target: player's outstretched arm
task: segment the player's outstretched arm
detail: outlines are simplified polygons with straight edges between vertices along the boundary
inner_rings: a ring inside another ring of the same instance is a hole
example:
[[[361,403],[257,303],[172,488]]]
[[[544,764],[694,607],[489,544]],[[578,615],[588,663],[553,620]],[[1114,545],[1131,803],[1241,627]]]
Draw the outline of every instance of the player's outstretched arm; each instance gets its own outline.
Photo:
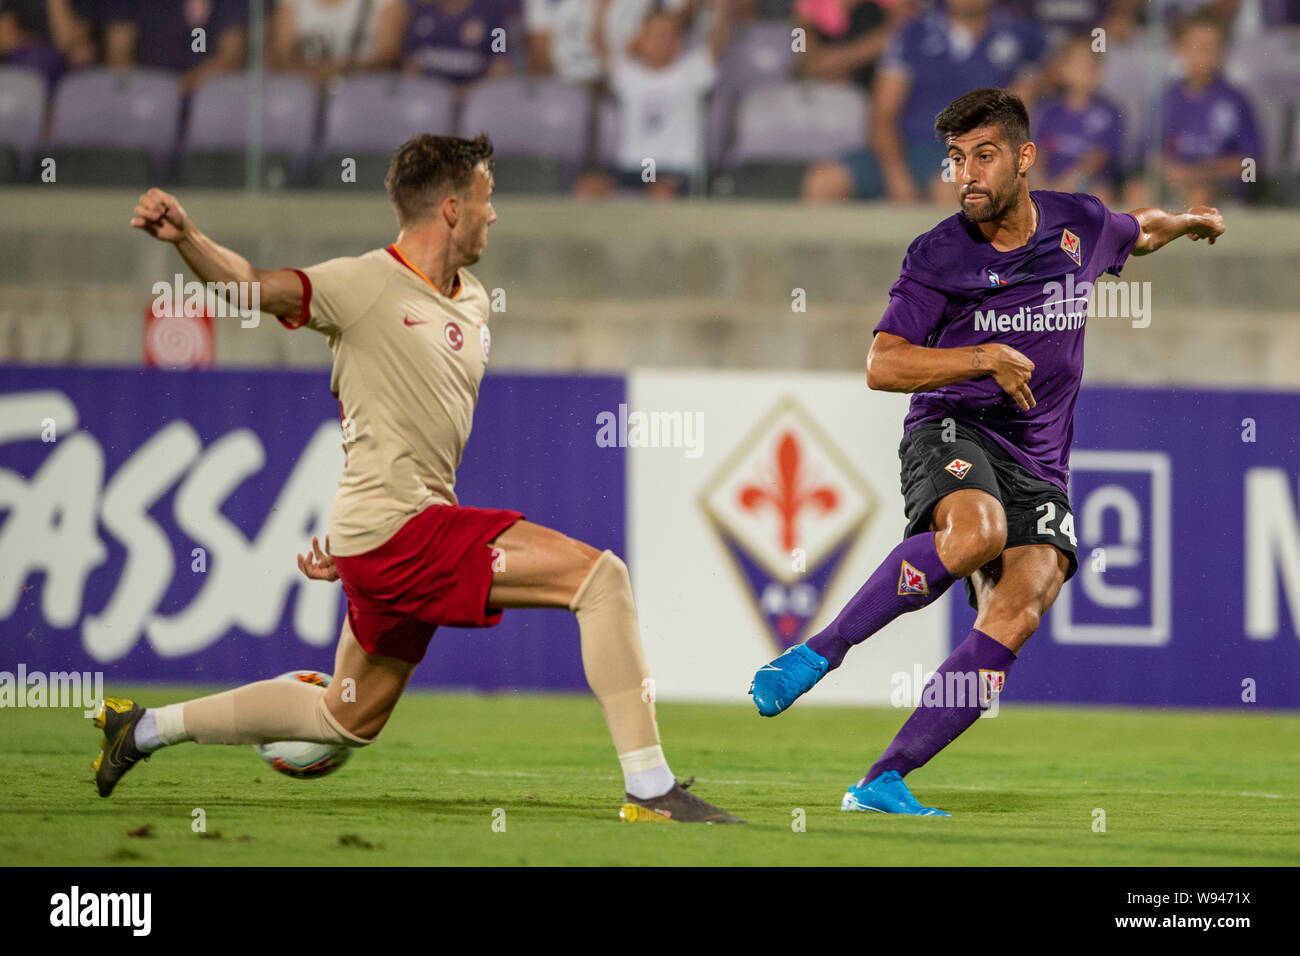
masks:
[[[257,283],[259,290],[259,303],[262,310],[274,315],[297,316],[301,314],[302,298],[302,283],[292,270],[258,270],[241,256],[204,235],[193,222],[175,197],[154,187],[139,198],[130,222],[132,226],[162,241],[172,243],[190,268],[203,282],[230,283]]]
[[[990,343],[978,346],[953,348],[931,348],[915,345],[900,336],[881,331],[875,334],[866,367],[868,387],[875,390],[910,393],[927,391],[958,382],[992,375],[1022,410],[1030,410],[1036,403],[1028,385],[1035,364],[1018,350],[1002,344]]]
[[[1216,208],[1196,205],[1184,213],[1172,213],[1156,208],[1141,208],[1130,212],[1137,220],[1141,231],[1131,255],[1139,256],[1151,253],[1183,235],[1189,235],[1193,241],[1204,238],[1212,245],[1225,231],[1224,220]]]

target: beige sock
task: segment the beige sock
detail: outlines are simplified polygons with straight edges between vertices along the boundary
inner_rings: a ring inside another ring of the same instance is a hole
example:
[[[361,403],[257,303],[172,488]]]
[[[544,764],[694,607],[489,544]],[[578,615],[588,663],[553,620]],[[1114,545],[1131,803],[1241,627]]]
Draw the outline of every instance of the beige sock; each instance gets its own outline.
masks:
[[[258,744],[284,740],[363,745],[372,742],[348,732],[327,709],[325,702],[325,688],[307,683],[274,679],[251,683],[229,691],[189,701],[180,706],[180,739],[192,740],[201,744]]]
[[[647,694],[648,669],[640,639],[635,606],[627,567],[619,557],[607,550],[601,554],[571,601],[570,609],[575,612],[580,630],[582,660],[588,683],[601,704],[606,722],[618,754],[623,755],[658,745],[659,739],[653,702],[644,699]]]

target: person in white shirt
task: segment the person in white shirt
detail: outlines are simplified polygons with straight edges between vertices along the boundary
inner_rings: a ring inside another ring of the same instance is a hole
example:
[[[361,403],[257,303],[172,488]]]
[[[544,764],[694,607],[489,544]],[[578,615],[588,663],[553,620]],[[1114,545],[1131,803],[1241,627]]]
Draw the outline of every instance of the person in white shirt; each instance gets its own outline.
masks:
[[[273,68],[298,73],[323,84],[343,73],[388,69],[396,65],[406,18],[406,9],[402,0],[279,0],[269,25],[268,61]]]
[[[615,0],[598,0],[594,47],[608,65],[608,86],[619,103],[618,137],[613,171],[588,174],[580,178],[575,191],[581,197],[607,196],[615,187],[641,189],[654,198],[671,198],[682,194],[692,174],[704,164],[704,125],[706,98],[716,79],[716,64],[725,50],[729,35],[729,0],[711,0],[713,15],[708,44],[685,48],[689,14],[653,9],[644,16],[640,29],[625,46],[608,43],[608,13]]]

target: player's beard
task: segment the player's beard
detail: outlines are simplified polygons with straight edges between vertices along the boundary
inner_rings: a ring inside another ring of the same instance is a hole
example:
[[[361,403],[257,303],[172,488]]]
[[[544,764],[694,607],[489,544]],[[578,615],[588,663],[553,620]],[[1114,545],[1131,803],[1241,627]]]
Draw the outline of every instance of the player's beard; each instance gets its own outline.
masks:
[[[1014,174],[1004,189],[995,191],[982,189],[977,192],[985,197],[985,201],[972,208],[967,205],[966,199],[971,193],[962,197],[962,209],[969,220],[976,223],[992,221],[1002,218],[1013,211],[1018,202],[1017,182]]]

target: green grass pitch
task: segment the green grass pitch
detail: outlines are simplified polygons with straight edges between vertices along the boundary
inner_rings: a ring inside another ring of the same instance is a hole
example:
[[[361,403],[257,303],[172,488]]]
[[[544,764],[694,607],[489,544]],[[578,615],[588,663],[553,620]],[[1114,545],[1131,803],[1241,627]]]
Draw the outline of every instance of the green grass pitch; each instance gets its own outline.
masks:
[[[952,811],[952,820],[841,813],[837,801],[889,740],[905,716],[903,711],[802,706],[769,721],[743,706],[660,703],[659,716],[666,752],[678,777],[697,775],[696,791],[749,820],[744,828],[620,824],[621,777],[597,707],[590,696],[410,694],[403,699],[381,739],[331,777],[300,782],[267,769],[250,747],[176,746],[134,769],[107,801],[94,792],[91,770],[99,736],[79,710],[7,710],[0,719],[0,864],[9,865],[788,865],[1283,865],[1300,863],[1300,715],[1004,706],[996,719],[980,721],[933,762],[907,778],[919,800]],[[116,688],[112,692],[156,705],[197,695],[195,688]],[[205,816],[206,833],[194,832],[195,809]],[[806,829],[795,831],[800,809]]]

